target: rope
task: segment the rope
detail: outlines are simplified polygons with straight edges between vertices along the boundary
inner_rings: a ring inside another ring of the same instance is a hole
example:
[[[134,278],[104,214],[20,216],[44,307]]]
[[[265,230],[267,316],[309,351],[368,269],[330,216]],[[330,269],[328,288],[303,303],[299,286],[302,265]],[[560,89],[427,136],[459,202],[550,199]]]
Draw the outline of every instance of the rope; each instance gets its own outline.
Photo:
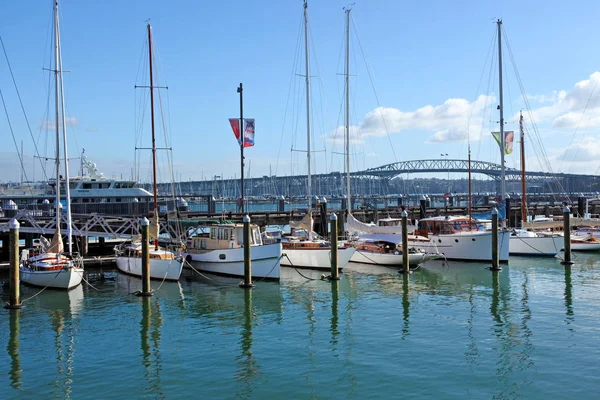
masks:
[[[47,286],[43,288],[39,291],[39,292],[32,296],[21,301],[21,303],[24,303],[29,300],[35,297],[41,293],[47,288],[49,287]]]
[[[269,272],[263,277],[257,281],[254,282],[260,282],[266,279],[280,262],[284,255],[287,257],[287,254],[283,253],[275,263]]]
[[[294,267],[292,262],[289,258],[286,253],[283,253],[282,255],[282,259],[285,256],[290,263],[290,264],[298,274],[307,280],[318,280],[320,279],[312,278],[308,277],[303,274],[295,267]]]
[[[203,274],[192,266],[185,258],[183,262],[187,264],[192,270],[204,278],[211,281],[214,280],[210,278]]]

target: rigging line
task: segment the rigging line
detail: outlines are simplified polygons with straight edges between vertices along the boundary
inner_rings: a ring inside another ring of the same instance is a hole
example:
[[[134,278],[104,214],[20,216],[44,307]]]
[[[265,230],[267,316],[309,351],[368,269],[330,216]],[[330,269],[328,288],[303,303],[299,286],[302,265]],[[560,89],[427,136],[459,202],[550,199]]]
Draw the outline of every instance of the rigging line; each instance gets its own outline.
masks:
[[[483,73],[486,69],[488,57],[490,62],[490,65],[488,77],[486,90],[486,94],[481,120],[477,150],[474,155],[476,159],[480,158],[481,149],[481,145],[483,140],[483,133],[485,129],[485,122],[491,118],[487,114],[489,110],[489,112],[491,117],[491,110],[488,109],[488,106],[490,98],[490,89],[492,82],[492,76],[495,71],[494,65],[495,57],[496,52],[492,51],[497,38],[497,34],[495,29],[494,34],[491,41],[490,48],[488,51],[488,56],[486,58],[486,62],[480,79],[483,80]],[[470,136],[467,132],[468,144],[470,149]],[[491,53],[491,59],[489,57]]]
[[[567,200],[566,193],[559,179],[554,174],[551,164],[547,155],[534,119],[530,104],[523,86],[512,52],[511,47],[505,32],[504,35],[505,41],[517,79],[521,92],[523,96],[527,111],[530,119],[529,120],[533,128],[534,135],[529,135],[530,138],[533,138],[532,142],[536,143],[539,147],[539,151],[541,154],[541,158],[535,145],[533,148],[535,153],[541,166],[545,164],[548,171],[552,174],[552,178],[559,189],[564,199]]]
[[[47,179],[46,170],[39,153],[36,141],[35,140],[33,134],[23,103],[13,72],[11,64],[9,60],[5,46],[1,36],[0,37],[0,41],[7,64],[16,93],[19,100],[20,106],[22,111],[32,140],[34,145],[35,153],[40,163],[43,173],[45,181]],[[23,160],[21,159],[22,169],[23,167]],[[8,119],[8,113],[7,116]]]
[[[364,61],[367,72],[378,106],[384,127],[390,146],[390,148],[394,157],[395,162],[398,162],[398,159],[396,155],[395,150],[393,146],[385,118],[383,112],[374,84],[371,72],[366,62],[366,58],[363,49],[357,30],[356,25],[352,16],[350,16],[359,47],[362,56]]]
[[[27,173],[24,168],[24,164],[21,152],[20,153],[19,149],[14,133],[6,105],[3,94],[2,90],[0,88],[0,95],[7,120],[8,125],[11,133],[14,145],[18,155],[23,173],[25,176],[26,181],[30,181],[29,180],[27,176]],[[31,188],[32,193],[33,193],[33,189]]]

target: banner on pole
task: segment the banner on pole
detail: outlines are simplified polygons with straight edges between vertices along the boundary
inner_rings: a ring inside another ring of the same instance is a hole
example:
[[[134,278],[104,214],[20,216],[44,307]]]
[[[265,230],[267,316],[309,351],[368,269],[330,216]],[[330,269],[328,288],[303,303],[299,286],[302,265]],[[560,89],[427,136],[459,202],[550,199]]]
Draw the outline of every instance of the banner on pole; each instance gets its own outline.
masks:
[[[254,146],[255,126],[255,119],[244,119],[244,128],[243,132],[244,147],[249,147]],[[229,118],[229,121],[232,128],[234,134],[239,144],[241,145],[240,128],[240,118]]]
[[[505,139],[505,146],[504,153],[507,154],[511,154],[513,151],[513,147],[514,131],[504,131]],[[492,136],[494,137],[500,147],[501,145],[500,132],[491,132]]]

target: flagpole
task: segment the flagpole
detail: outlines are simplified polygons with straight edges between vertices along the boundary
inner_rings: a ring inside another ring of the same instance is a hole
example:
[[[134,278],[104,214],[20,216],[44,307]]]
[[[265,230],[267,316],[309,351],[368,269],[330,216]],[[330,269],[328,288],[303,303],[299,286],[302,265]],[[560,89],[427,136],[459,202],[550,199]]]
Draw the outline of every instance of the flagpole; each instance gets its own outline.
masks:
[[[240,141],[241,163],[241,209],[242,215],[245,211],[244,190],[244,143],[245,139],[244,135],[243,112],[243,87],[241,82],[239,86],[236,91],[240,94]]]

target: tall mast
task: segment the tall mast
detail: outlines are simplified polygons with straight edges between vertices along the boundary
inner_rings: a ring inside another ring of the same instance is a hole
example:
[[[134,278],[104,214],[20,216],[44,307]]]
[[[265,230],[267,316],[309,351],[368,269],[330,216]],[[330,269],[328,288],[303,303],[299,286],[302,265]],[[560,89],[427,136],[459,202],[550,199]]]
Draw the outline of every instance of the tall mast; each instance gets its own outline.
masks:
[[[501,143],[500,147],[501,159],[501,201],[506,205],[505,198],[506,200],[505,175],[505,148],[504,125],[503,100],[503,90],[502,67],[502,48],[501,43],[502,27],[502,22],[499,18],[497,21],[498,35],[498,50],[499,72],[499,100],[500,122],[500,133]],[[506,220],[509,210],[505,210],[505,217],[502,221],[502,227],[506,227]]]
[[[236,91],[240,94],[240,134],[241,143],[240,141],[241,163],[241,211],[243,215],[245,209],[244,198],[245,200],[244,191],[244,156],[245,134],[244,130],[243,109],[243,87],[241,82],[239,86]]]
[[[67,147],[66,122],[63,75],[62,72],[62,57],[60,45],[60,34],[58,14],[57,13],[56,22],[57,26],[56,26],[58,57],[57,61],[58,77],[60,79],[61,107],[63,146],[65,162],[65,186],[66,200],[67,222],[68,245],[69,253],[70,255],[72,252],[72,228],[71,203],[69,177],[68,154]],[[58,0],[56,0],[57,9],[58,11]]]
[[[55,76],[55,120],[56,142],[56,159],[55,163],[56,167],[56,225],[56,236],[60,237],[61,234],[60,229],[60,156],[60,141],[59,102],[59,45],[58,22],[58,0],[56,0],[54,4],[54,34],[55,66],[54,70]]]
[[[521,155],[521,180],[522,178],[521,187],[521,205],[522,227],[527,220],[527,201],[526,196],[525,161],[524,131],[523,126],[523,116],[521,110],[519,124],[521,141],[520,145]]]
[[[349,62],[350,40],[350,14],[351,8],[346,8],[346,49],[345,72],[345,82],[346,88],[345,93],[346,97],[345,112],[345,152],[346,158],[345,162],[346,170],[346,191],[348,208],[350,211],[352,207],[350,186],[351,182],[350,175],[350,142],[349,123],[350,125],[349,116]]]
[[[154,115],[153,72],[152,36],[152,31],[151,26],[149,23],[147,26],[148,33],[149,55],[150,95],[151,124],[152,140],[152,150],[153,172],[153,185],[154,207],[154,217],[157,222],[158,220],[158,198],[156,164],[156,149],[155,130]],[[155,239],[155,249],[158,249],[158,236]]]
[[[307,193],[308,209],[311,209],[311,154],[310,125],[310,81],[309,58],[308,33],[308,21],[307,0],[304,0],[305,44],[305,67],[306,97],[306,101],[307,145]]]
[[[470,145],[469,143],[468,150],[468,203],[469,225],[469,229],[472,230],[472,201],[471,180],[471,154]]]

